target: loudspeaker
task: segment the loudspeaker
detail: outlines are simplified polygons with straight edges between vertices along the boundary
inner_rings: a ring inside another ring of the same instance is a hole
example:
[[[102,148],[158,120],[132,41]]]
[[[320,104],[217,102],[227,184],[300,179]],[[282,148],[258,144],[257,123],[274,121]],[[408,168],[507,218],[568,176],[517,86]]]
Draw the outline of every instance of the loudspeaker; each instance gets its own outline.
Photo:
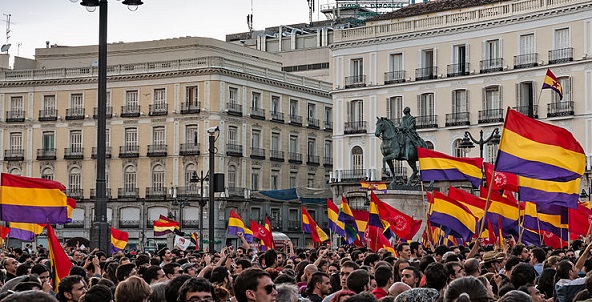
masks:
[[[214,192],[225,192],[224,179],[224,174],[222,173],[215,173],[214,176]]]

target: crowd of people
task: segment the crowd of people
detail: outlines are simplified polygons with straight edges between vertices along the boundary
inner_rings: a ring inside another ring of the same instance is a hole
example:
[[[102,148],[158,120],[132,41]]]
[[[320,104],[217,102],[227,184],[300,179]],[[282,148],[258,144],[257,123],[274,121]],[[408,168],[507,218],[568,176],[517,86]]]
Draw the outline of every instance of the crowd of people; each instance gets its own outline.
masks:
[[[363,301],[429,302],[433,301],[456,302],[524,301],[551,302],[592,301],[592,279],[585,274],[592,271],[591,245],[576,239],[567,249],[553,249],[545,247],[531,247],[510,242],[503,247],[482,245],[476,240],[467,246],[424,246],[418,242],[404,242],[396,245],[393,253],[383,249],[376,251],[351,246],[307,248],[294,248],[289,240],[281,250],[256,251],[245,244],[235,249],[231,245],[214,254],[196,250],[181,250],[164,248],[153,254],[130,251],[107,255],[100,250],[87,251],[74,248],[66,249],[73,265],[68,276],[53,281],[47,248],[39,247],[35,250],[17,248],[1,253],[0,287],[0,301],[123,302],[211,302],[234,301],[238,302],[281,301],[342,302]]]

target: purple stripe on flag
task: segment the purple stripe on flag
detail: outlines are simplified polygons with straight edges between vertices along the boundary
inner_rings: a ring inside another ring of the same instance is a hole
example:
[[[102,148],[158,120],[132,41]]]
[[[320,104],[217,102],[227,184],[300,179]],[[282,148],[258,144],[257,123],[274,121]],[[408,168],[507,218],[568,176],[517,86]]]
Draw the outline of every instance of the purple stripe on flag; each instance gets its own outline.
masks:
[[[523,242],[529,243],[536,246],[540,246],[543,245],[540,235],[532,231],[528,230],[525,229],[523,233],[521,238]]]
[[[155,237],[162,236],[163,236],[169,233],[173,233],[172,232],[171,230],[166,230],[162,231],[154,231],[154,235]]]
[[[335,233],[342,237],[345,237],[345,230],[340,228],[337,224],[330,220],[328,222],[328,228]]]
[[[501,172],[507,172],[535,179],[560,181],[564,182],[573,180],[582,177],[578,174],[573,172],[556,166],[541,162],[537,162],[526,160],[500,150],[496,162],[495,170]]]
[[[431,181],[448,180],[452,181],[453,180],[467,180],[472,183],[473,187],[479,188],[481,184],[481,179],[463,173],[456,169],[433,169],[429,170],[421,170],[421,177],[422,181]]]
[[[434,212],[429,217],[430,222],[432,222],[434,226],[439,226],[449,228],[452,235],[457,238],[462,238],[466,240],[470,239],[473,234],[473,232],[467,228],[464,224],[454,217],[444,213]]]
[[[11,227],[8,236],[10,238],[19,239],[25,241],[33,241],[35,236],[33,232],[26,230]]]
[[[348,225],[357,230],[357,224],[354,217],[346,214],[344,212],[340,212],[338,216],[338,220],[342,222],[346,225]]]
[[[308,233],[312,233],[311,232],[310,224],[303,224],[303,231]]]
[[[520,186],[519,189],[520,199],[522,200],[535,202],[538,204],[542,204],[566,207],[574,209],[577,209],[577,205],[579,196],[578,194],[570,194],[558,192],[548,192],[535,189],[528,187],[524,187]]]
[[[538,229],[550,232],[556,235],[564,240],[568,240],[568,229],[555,226],[550,223],[525,214],[523,221],[524,227],[530,229],[534,230],[538,230]]]
[[[11,222],[38,223],[40,224],[49,223],[63,224],[68,222],[67,211],[67,207],[46,207],[24,206],[1,204],[1,220]]]
[[[229,226],[227,232],[227,233],[231,235],[235,235],[239,232],[242,232],[244,235],[244,229],[239,227],[233,226]]]
[[[490,221],[494,230],[498,233],[499,227],[499,221],[502,225],[501,227],[503,235],[513,235],[518,236],[518,221],[511,219],[505,217],[499,214],[495,213],[488,212],[486,215],[486,219]]]

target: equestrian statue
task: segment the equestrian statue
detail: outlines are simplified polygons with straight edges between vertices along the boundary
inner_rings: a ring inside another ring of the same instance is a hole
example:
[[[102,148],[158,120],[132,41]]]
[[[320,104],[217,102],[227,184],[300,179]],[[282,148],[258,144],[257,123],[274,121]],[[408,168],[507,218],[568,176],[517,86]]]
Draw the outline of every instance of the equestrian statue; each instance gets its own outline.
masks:
[[[419,172],[417,166],[418,156],[417,147],[427,148],[426,142],[417,134],[415,117],[410,114],[410,107],[405,107],[403,111],[404,115],[401,119],[399,126],[396,126],[390,119],[383,117],[377,118],[375,135],[381,139],[381,150],[383,157],[383,167],[386,162],[390,170],[391,176],[394,178],[388,187],[392,187],[396,182],[393,160],[407,161],[413,172],[407,183],[410,186]]]

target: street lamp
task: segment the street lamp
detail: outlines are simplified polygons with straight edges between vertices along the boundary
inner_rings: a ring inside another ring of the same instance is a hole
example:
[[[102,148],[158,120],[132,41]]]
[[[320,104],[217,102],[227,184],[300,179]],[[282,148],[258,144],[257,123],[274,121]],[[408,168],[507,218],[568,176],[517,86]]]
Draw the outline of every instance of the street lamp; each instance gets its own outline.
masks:
[[[494,128],[490,136],[484,139],[483,134],[483,130],[480,130],[480,137],[478,141],[467,131],[465,131],[465,134],[459,147],[466,149],[475,148],[474,144],[479,145],[480,151],[480,157],[483,158],[483,146],[490,142],[493,144],[499,144],[500,139],[499,128]]]
[[[184,200],[180,201],[178,200],[177,195],[177,188],[172,186],[169,190],[169,194],[172,198],[173,199],[171,205],[174,206],[179,206],[179,226],[181,230],[183,227],[183,208],[188,206],[191,204],[187,201],[186,197]]]
[[[214,253],[214,241],[215,237],[214,230],[214,207],[215,209],[214,202],[214,157],[216,152],[215,147],[215,142],[219,136],[220,128],[217,126],[213,127],[210,127],[207,131],[209,135],[209,172],[212,177],[209,177],[209,249],[210,253]]]
[[[99,34],[98,57],[98,108],[97,125],[96,184],[95,217],[93,225],[91,229],[91,241],[93,245],[103,251],[108,251],[110,247],[110,227],[106,220],[107,208],[105,166],[106,154],[106,115],[107,93],[107,16],[108,0],[82,0],[81,5],[86,7],[89,12],[99,7]],[[144,3],[140,0],[125,0],[123,4],[136,7]]]
[[[195,183],[200,182],[200,197],[198,202],[199,202],[200,207],[199,228],[199,239],[200,243],[203,243],[203,209],[206,205],[206,201],[203,197],[203,193],[204,181],[208,181],[209,177],[209,171],[207,172],[205,176],[204,177],[203,169],[200,173],[200,176],[198,176],[197,172],[193,170],[192,176],[190,180],[191,183]]]

